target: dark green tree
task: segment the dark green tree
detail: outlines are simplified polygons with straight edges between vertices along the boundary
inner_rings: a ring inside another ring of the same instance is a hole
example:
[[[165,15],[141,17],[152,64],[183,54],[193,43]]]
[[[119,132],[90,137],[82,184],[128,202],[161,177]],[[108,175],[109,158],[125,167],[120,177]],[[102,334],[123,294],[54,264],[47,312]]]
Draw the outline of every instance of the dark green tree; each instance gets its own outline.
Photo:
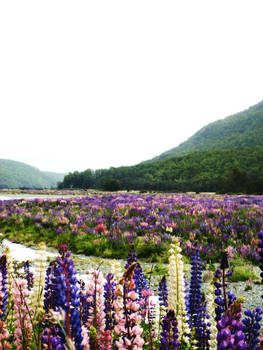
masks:
[[[112,178],[107,178],[104,183],[103,189],[106,191],[117,191],[121,189],[121,185],[119,180]]]
[[[239,168],[235,167],[230,170],[226,176],[222,183],[222,186],[223,192],[232,193],[246,192],[247,188],[248,181],[247,177],[247,173]]]

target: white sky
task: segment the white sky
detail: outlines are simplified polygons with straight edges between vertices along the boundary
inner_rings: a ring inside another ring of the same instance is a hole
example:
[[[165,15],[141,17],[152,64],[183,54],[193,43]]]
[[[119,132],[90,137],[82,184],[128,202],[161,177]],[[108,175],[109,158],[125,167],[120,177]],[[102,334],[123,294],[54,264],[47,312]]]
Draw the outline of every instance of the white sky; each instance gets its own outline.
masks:
[[[68,1],[48,0],[14,0],[0,1],[0,158],[22,161],[43,170],[62,172],[135,164],[153,157],[178,145],[208,123],[245,109],[263,99],[263,47],[262,43],[263,27],[263,1],[221,0],[168,1],[164,0],[119,0]]]

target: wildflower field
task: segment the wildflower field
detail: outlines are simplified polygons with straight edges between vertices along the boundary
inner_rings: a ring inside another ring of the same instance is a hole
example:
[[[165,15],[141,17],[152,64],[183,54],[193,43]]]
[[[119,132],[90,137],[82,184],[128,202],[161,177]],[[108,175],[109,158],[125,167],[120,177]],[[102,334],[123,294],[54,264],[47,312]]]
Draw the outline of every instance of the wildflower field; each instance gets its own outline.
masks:
[[[183,194],[118,194],[62,199],[9,200],[0,202],[0,232],[10,240],[34,244],[39,243],[38,256],[34,272],[26,261],[22,271],[15,268],[13,259],[4,247],[0,261],[0,349],[168,349],[263,349],[261,342],[261,316],[263,312],[260,307],[242,312],[242,298],[232,292],[228,281],[231,277],[229,258],[238,258],[258,265],[263,271],[263,196],[222,196]],[[85,279],[78,280],[70,251],[107,257],[126,258],[124,270],[117,261],[113,266],[111,273],[104,275],[99,268],[88,271]],[[164,261],[168,263],[167,273],[160,277],[158,287],[153,286],[150,274],[146,276],[138,258],[143,258],[153,262]],[[205,293],[202,284],[202,268],[212,261],[217,265],[210,288]],[[47,263],[45,245],[59,246],[60,256],[53,261]],[[192,266],[190,278],[186,278],[184,271],[185,255]]]
[[[0,201],[0,231],[12,241],[22,242],[26,244],[35,244],[43,241],[50,245],[57,247],[59,243],[66,243],[72,252],[104,257],[121,258],[127,258],[130,244],[134,245],[139,258],[153,262],[160,261],[167,262],[169,246],[173,237],[179,237],[184,254],[188,257],[193,242],[198,243],[202,259],[208,262],[218,262],[221,250],[228,249],[231,256],[238,255],[254,262],[258,261],[257,240],[257,233],[263,229],[263,196],[226,196],[174,194],[114,194],[110,195],[97,195],[86,197],[76,197],[60,199],[50,199],[16,200]]]

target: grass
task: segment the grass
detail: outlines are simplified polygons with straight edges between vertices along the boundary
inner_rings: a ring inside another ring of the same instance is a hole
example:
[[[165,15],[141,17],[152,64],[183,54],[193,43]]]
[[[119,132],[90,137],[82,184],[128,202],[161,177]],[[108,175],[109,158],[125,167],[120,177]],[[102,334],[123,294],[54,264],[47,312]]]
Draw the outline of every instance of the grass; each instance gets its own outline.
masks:
[[[119,242],[106,240],[108,239],[102,236],[88,235],[73,235],[68,231],[55,235],[51,228],[43,228],[39,229],[32,225],[19,226],[12,224],[2,226],[1,230],[4,234],[4,237],[11,241],[25,244],[27,246],[31,246],[43,241],[50,247],[57,248],[59,243],[66,243],[69,247],[72,253],[83,254],[89,256],[95,256],[105,258],[126,259],[128,255],[130,245],[125,239],[121,239]],[[137,237],[134,243],[137,255],[139,260],[156,264],[167,264],[169,255],[169,245],[164,244],[158,245],[151,242],[145,243],[143,237]],[[230,268],[234,273],[229,279],[230,282],[246,281],[251,280],[259,280],[260,278],[251,267],[251,263],[244,259],[238,256],[230,260]],[[217,264],[211,263],[204,266],[205,270],[213,272],[216,268]],[[189,257],[183,256],[184,265],[191,263]]]
[[[251,279],[252,281],[257,280],[260,278],[254,271],[251,267],[250,265],[244,265],[240,266],[235,266],[233,269],[233,275],[228,278],[229,281],[232,282],[243,282],[247,281]]]

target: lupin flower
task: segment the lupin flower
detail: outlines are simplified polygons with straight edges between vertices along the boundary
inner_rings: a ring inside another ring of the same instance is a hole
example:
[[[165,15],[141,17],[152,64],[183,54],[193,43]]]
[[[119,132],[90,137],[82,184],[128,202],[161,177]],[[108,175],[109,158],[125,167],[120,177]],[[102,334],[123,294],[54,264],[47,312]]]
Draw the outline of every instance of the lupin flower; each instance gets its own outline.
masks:
[[[161,342],[160,349],[163,350],[175,350],[179,348],[178,333],[177,322],[174,311],[173,310],[169,310],[166,315],[163,319],[161,323],[162,328],[160,342]]]
[[[126,269],[134,263],[136,264],[133,273],[133,279],[135,287],[134,286],[134,291],[138,297],[138,301],[140,305],[140,310],[141,308],[140,314],[142,315],[144,322],[147,317],[147,319],[148,331],[150,339],[150,343],[152,344],[152,329],[153,313],[151,309],[149,304],[150,292],[148,288],[145,276],[143,272],[142,266],[138,262],[136,253],[134,247],[132,247],[130,255],[131,255],[129,260],[128,258],[129,266],[127,262]]]
[[[233,304],[227,309],[225,314],[220,320],[217,324],[218,332],[217,336],[218,346],[217,350],[223,350],[227,349],[236,350],[247,350],[248,346],[245,340],[244,327],[243,323],[241,321],[241,300],[235,300]]]
[[[83,338],[82,342],[83,348],[84,346],[83,350],[90,350],[90,343],[89,332],[86,326],[84,324],[82,327],[82,338]]]
[[[226,270],[229,266],[227,252],[223,251],[221,256],[221,260],[220,267],[215,272],[215,276],[218,281],[214,282],[215,288],[215,302],[217,305],[215,309],[216,315],[216,321],[219,321],[224,313],[225,313],[227,309],[233,302],[236,298],[232,292],[227,292],[226,289],[228,282],[226,281],[226,277],[232,275],[232,271],[230,270]]]
[[[222,284],[221,283],[216,281],[215,283],[214,281],[215,291],[215,302],[216,306],[215,310],[216,316],[216,321],[219,321],[221,318],[225,310],[224,305],[224,301],[221,296],[222,292],[221,288],[222,286]],[[215,275],[218,276],[218,275],[219,274]]]
[[[207,313],[209,317],[209,326],[210,324],[209,331],[209,341],[208,339],[209,349],[212,350],[216,350],[217,348],[217,326],[215,309],[215,305],[216,305],[214,301],[215,297],[214,294],[214,290],[213,286],[210,286],[208,290],[207,299]]]
[[[136,268],[135,268],[134,272],[133,277],[135,284],[135,290],[137,294],[138,292],[139,298],[140,299],[144,298],[143,297],[142,292],[144,290],[148,290],[147,282],[141,266],[137,261],[138,261],[137,256],[135,249],[136,248],[132,245],[130,249],[125,267],[127,269],[132,263],[137,262]]]
[[[85,282],[82,280],[79,281],[80,287],[80,291],[79,289],[80,297],[80,316],[82,324],[84,324],[87,322],[88,316],[88,309],[87,294],[85,286]]]
[[[32,307],[34,308],[35,312],[35,317],[38,318],[41,313],[44,313],[44,303],[43,305],[44,293],[45,278],[46,268],[46,259],[47,261],[46,252],[46,247],[44,243],[40,243],[38,247],[37,254],[36,264],[35,269],[35,278],[33,291],[32,296]]]
[[[61,337],[58,336],[58,326],[53,325],[44,329],[41,339],[43,348],[45,349],[52,350],[63,350],[65,349],[62,343]]]
[[[76,350],[83,350],[82,339],[82,331],[81,327],[80,316],[78,308],[80,304],[79,298],[79,294],[77,286],[76,272],[74,268],[74,262],[70,258],[70,253],[66,245],[62,244],[59,247],[59,252],[62,256],[56,259],[56,265],[54,268],[53,284],[54,286],[54,297],[56,301],[56,308],[65,311],[65,332],[60,332],[61,339],[64,344],[66,343],[66,338],[73,340],[75,345]]]
[[[134,245],[131,245],[130,250],[128,254],[127,263],[126,261],[125,269],[126,269],[135,262],[137,262],[138,261],[137,256]]]
[[[203,292],[202,296],[200,312],[198,326],[195,331],[195,336],[197,340],[197,348],[201,350],[205,350],[209,348],[208,341],[208,340],[210,336],[210,330],[209,328],[210,324],[208,320],[209,320],[209,316],[207,312],[207,303],[205,299],[205,295]]]
[[[11,345],[8,340],[10,335],[7,328],[6,324],[2,321],[0,319],[0,350],[6,350],[11,349]]]
[[[206,312],[206,303],[203,294],[201,290],[202,276],[202,267],[199,250],[196,246],[192,248],[191,263],[191,278],[189,290],[189,309],[190,327],[194,333],[194,337],[197,341],[198,349],[207,349],[207,341],[209,337],[209,331],[206,324],[207,313]]]
[[[263,231],[259,233],[258,232],[258,237],[260,241],[259,241],[258,245],[259,251],[259,257],[261,273],[260,274],[262,281],[263,284]],[[262,297],[263,299],[263,294]]]
[[[29,291],[33,288],[34,280],[33,274],[34,273],[30,272],[29,263],[27,260],[24,265],[25,278],[27,281]]]
[[[18,349],[26,349],[30,347],[32,336],[32,324],[31,319],[32,315],[32,311],[30,307],[29,293],[26,279],[19,279],[17,280],[13,280],[12,285],[12,292],[14,300],[14,304],[15,320],[14,324],[15,326],[14,336],[15,340],[14,343]]]
[[[140,263],[137,263],[137,265],[134,272],[134,276],[135,286],[136,284],[135,290],[138,294],[139,295],[139,299],[141,299],[143,298],[142,291],[148,291],[148,288],[146,279],[144,274],[143,269]]]
[[[159,305],[162,306],[167,307],[168,305],[168,296],[167,283],[166,278],[167,277],[163,276],[159,283],[158,289]]]
[[[179,340],[181,343],[181,338],[185,343],[189,342],[188,336],[190,335],[190,329],[188,323],[187,316],[187,312],[185,302],[185,289],[184,270],[183,272],[184,266],[181,253],[182,250],[179,245],[179,241],[175,239],[175,242],[171,244],[171,249],[169,250],[170,256],[169,255],[168,278],[168,308],[175,311],[175,316],[177,320],[178,324],[178,328]]]
[[[159,299],[156,297],[154,297],[154,303],[151,313],[152,311],[153,319],[152,324],[153,338],[154,336],[155,340],[159,340],[161,328],[161,321],[165,315],[166,313],[166,307],[160,305],[159,303]]]
[[[7,275],[6,256],[4,255],[2,255],[0,259],[0,320],[4,320],[7,309],[8,301],[7,281],[8,278]]]
[[[161,329],[161,321],[166,314],[168,305],[168,296],[167,283],[166,276],[163,276],[161,280],[159,281],[158,290],[158,302],[159,310],[155,310],[156,315],[155,318],[155,327],[157,330],[158,338],[159,340],[159,337]]]
[[[122,304],[118,300],[114,301],[114,305],[115,313],[114,317],[116,322],[116,326],[114,328],[114,332],[118,338],[115,342],[116,347],[121,350],[128,349],[134,349],[139,350],[143,348],[144,342],[143,338],[141,336],[143,329],[139,325],[141,318],[139,314],[140,305],[137,300],[139,295],[134,291],[135,285],[133,278],[134,270],[136,266],[136,263],[132,263],[126,270],[121,281],[120,282],[123,286],[123,290],[117,287],[114,294],[118,297],[122,297]]]
[[[85,325],[89,330],[94,329],[94,332],[91,334],[90,332],[90,347],[96,343],[99,347],[101,343],[101,339],[104,335],[105,327],[105,312],[104,310],[105,306],[104,289],[105,279],[102,272],[98,270],[90,270],[87,276],[87,293],[86,297],[87,303],[86,309],[87,315],[87,320]]]
[[[7,276],[8,276],[7,280],[7,284],[8,302],[8,308],[10,311],[7,317],[11,319],[13,316],[12,301],[13,303],[12,284],[12,280],[14,277],[13,259],[10,253],[10,251],[9,247],[6,247],[5,250],[6,262]]]
[[[188,317],[189,325],[190,325],[189,315],[190,313],[190,300],[189,287],[189,283],[186,278],[186,276],[184,276],[185,282],[185,304]]]
[[[115,288],[116,284],[114,281],[114,275],[110,273],[106,276],[106,284],[104,285],[105,311],[105,317],[106,319],[105,330],[112,330],[114,326],[114,310],[113,305],[115,298],[116,300],[115,292]]]
[[[53,271],[54,273],[54,268],[56,264],[56,262],[51,262],[48,267],[46,271],[45,281],[44,294],[44,310],[46,314],[48,314],[50,310],[55,309],[56,305],[55,296],[55,289]]]
[[[232,291],[228,290],[226,294],[227,294],[228,302],[228,308],[232,303],[233,305],[233,302],[237,299],[235,295]]]
[[[143,290],[142,295],[144,299],[139,300],[139,305],[142,305],[143,307],[140,313],[143,316],[142,321],[144,324],[144,330],[146,330],[146,339],[149,343],[150,347],[150,349],[154,349],[154,338],[156,338],[156,332],[159,333],[160,313],[160,307],[158,302],[158,298],[154,296],[154,292],[149,290]],[[145,327],[147,327],[147,331],[146,329]]]
[[[193,327],[197,329],[200,325],[200,316],[201,306],[202,294],[201,290],[202,276],[202,271],[201,267],[202,267],[199,251],[197,247],[193,252],[191,256],[191,276],[189,292],[189,305],[190,323],[191,327]]]
[[[246,310],[244,313],[246,317],[242,320],[243,323],[245,327],[244,328],[243,332],[244,332],[246,337],[246,341],[248,345],[248,350],[258,350],[260,349],[259,345],[260,327],[260,322],[262,319],[261,315],[263,314],[263,310],[259,307],[257,307],[254,311],[250,310]]]
[[[113,340],[111,335],[111,331],[110,330],[106,330],[104,333],[104,335],[101,339],[103,349],[106,350],[112,350],[112,340]]]

